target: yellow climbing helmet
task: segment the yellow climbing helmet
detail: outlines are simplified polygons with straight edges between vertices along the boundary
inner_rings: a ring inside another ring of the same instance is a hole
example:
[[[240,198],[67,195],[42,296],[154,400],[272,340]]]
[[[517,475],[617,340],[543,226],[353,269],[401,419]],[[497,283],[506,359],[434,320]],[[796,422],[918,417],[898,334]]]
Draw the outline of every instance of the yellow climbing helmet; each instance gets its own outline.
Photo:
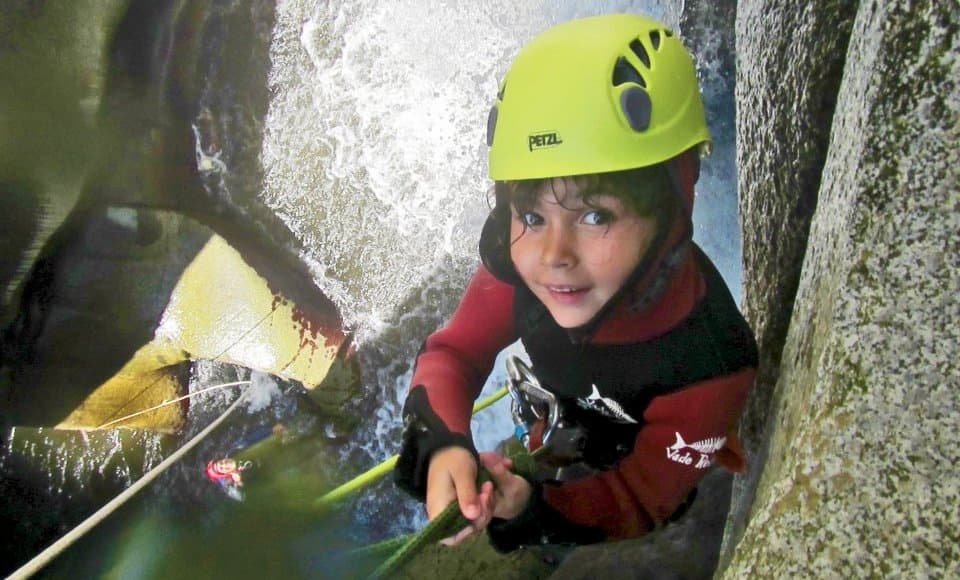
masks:
[[[590,17],[562,23],[538,35],[521,50],[506,73],[488,119],[489,175],[493,180],[513,180],[599,173],[648,166],[666,161],[699,144],[705,148],[710,140],[692,57],[681,42],[665,24],[641,15],[616,14]]]

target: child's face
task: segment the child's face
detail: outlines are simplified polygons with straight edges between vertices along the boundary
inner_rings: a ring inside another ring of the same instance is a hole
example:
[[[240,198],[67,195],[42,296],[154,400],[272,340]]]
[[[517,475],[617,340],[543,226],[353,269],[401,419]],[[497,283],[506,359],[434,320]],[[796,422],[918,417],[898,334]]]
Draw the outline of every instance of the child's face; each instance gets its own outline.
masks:
[[[638,265],[656,231],[656,218],[639,216],[616,197],[595,194],[590,197],[590,205],[584,204],[578,184],[570,178],[547,180],[540,187],[535,207],[521,214],[513,207],[511,225],[511,257],[516,270],[529,289],[538,297],[561,327],[572,328],[585,324],[611,299]]]

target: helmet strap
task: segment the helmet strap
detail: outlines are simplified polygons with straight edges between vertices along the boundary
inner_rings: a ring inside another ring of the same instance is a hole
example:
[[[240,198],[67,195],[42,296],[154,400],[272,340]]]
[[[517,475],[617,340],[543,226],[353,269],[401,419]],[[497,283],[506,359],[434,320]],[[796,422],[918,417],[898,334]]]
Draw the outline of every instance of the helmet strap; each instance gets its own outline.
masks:
[[[685,220],[684,231],[680,237],[662,256],[653,278],[648,285],[633,298],[629,305],[629,309],[633,312],[639,312],[651,305],[663,292],[679,266],[682,262],[692,234],[692,225],[689,220]]]
[[[510,204],[506,196],[498,193],[496,196],[495,205],[484,224],[479,241],[479,254],[484,267],[496,278],[513,286],[522,285],[523,283],[512,262],[510,255],[510,227],[511,213]]]

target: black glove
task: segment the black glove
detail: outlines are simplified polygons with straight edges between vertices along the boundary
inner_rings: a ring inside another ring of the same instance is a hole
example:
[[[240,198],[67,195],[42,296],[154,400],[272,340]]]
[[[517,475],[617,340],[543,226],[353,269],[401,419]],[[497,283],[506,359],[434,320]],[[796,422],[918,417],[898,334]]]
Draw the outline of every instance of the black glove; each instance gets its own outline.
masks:
[[[460,446],[471,452],[479,464],[479,458],[471,437],[461,434],[451,432],[430,406],[425,389],[422,385],[415,385],[411,390],[405,402],[402,414],[404,423],[402,438],[402,446],[394,473],[395,483],[406,492],[423,501],[426,494],[426,483],[430,459],[434,451],[449,446]]]

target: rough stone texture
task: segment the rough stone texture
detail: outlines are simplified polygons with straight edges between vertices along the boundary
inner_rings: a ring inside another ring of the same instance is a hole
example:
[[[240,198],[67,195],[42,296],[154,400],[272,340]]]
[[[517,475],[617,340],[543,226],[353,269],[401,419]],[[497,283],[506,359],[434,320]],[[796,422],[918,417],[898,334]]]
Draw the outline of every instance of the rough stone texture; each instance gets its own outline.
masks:
[[[730,519],[722,560],[729,558],[730,547],[735,544],[748,520],[750,506],[764,459],[772,396],[805,251],[810,220],[816,206],[822,168],[828,150],[830,125],[844,63],[843,59],[856,7],[855,2],[822,0],[798,3],[787,0],[758,0],[739,3],[736,22],[737,52],[736,94],[738,151],[737,158],[743,254],[743,312],[756,334],[761,357],[756,383],[741,420],[740,433],[751,469],[735,480]]]
[[[715,469],[703,479],[698,488],[698,494],[689,511],[679,520],[640,538],[581,547],[574,551],[551,576],[551,580],[591,580],[596,578],[678,580],[690,580],[712,577],[717,563],[733,478],[732,474],[722,469]]]
[[[856,14],[810,238],[773,401],[775,428],[749,523],[722,577],[957,577],[960,554],[960,492],[958,412],[960,315],[960,152],[960,58],[960,6],[955,2],[862,2]],[[744,207],[753,212],[763,211],[747,202]]]

